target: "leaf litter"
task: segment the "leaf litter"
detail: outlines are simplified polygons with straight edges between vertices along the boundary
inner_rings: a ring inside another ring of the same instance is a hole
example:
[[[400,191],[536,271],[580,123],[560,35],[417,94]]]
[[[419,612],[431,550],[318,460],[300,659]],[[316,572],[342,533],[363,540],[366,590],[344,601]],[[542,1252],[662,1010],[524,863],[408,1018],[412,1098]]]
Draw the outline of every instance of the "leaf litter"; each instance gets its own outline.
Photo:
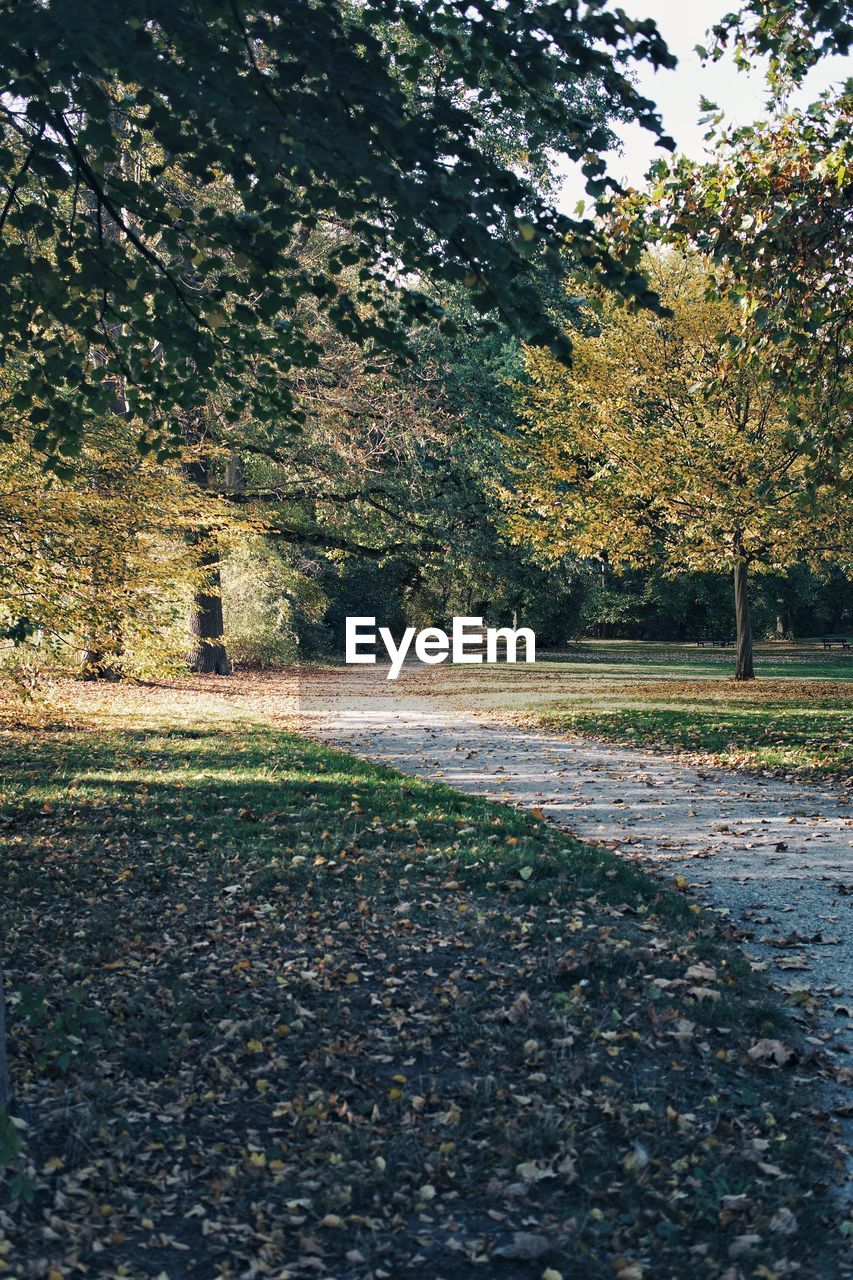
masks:
[[[335,1279],[525,1277],[816,1276],[829,1274],[821,1240],[837,1229],[835,1204],[825,1193],[833,1162],[832,1137],[802,1073],[819,1070],[817,1052],[801,1043],[719,925],[677,891],[527,815],[407,778],[195,702],[182,730],[131,701],[132,727],[9,731],[3,737],[4,760],[28,775],[26,787],[5,798],[3,910],[17,1112],[24,1127],[20,1169],[29,1193],[0,1207],[0,1274],[37,1278],[331,1277]]]

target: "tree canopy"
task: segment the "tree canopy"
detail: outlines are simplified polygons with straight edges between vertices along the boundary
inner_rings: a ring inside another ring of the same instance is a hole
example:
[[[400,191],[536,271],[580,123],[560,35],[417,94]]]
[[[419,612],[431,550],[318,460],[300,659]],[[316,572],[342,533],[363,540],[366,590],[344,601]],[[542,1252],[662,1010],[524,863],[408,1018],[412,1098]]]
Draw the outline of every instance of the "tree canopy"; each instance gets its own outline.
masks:
[[[517,374],[521,340],[559,362],[570,352],[589,281],[609,317],[608,296],[656,314],[657,295],[641,269],[646,236],[704,255],[710,299],[743,319],[725,334],[732,362],[769,387],[803,486],[838,482],[849,415],[849,99],[779,115],[771,126],[724,133],[710,164],[659,164],[654,192],[625,198],[603,165],[615,120],[636,119],[661,137],[654,105],[636,92],[632,67],[673,63],[653,22],[632,20],[604,3],[556,0],[317,0],[305,5],[143,0],[100,4],[21,0],[0,9],[4,73],[0,95],[0,338],[3,344],[0,437],[7,445],[0,519],[10,531],[4,637],[61,630],[106,641],[123,630],[112,603],[130,600],[136,579],[164,580],[146,551],[128,577],[120,548],[152,548],[167,528],[175,564],[195,564],[196,597],[210,610],[208,640],[222,640],[219,570],[233,528],[261,532],[276,558],[325,557],[336,573],[349,555],[397,568],[406,593],[435,576],[440,600],[498,598],[511,610],[529,603],[544,581],[530,548],[506,544],[490,494],[500,460],[498,433],[514,421],[507,381]],[[716,39],[774,55],[778,80],[799,75],[810,56],[845,48],[845,27],[835,5],[774,1],[723,19]],[[597,218],[567,217],[554,209],[557,154],[581,162]],[[82,592],[68,589],[76,563],[101,567]],[[70,485],[69,496],[37,476],[42,466]],[[135,445],[157,465],[136,470]],[[39,504],[37,519],[23,513],[27,493]]]
[[[799,560],[828,558],[843,552],[845,485],[849,483],[849,456],[841,473],[816,482],[789,422],[785,403],[774,383],[757,375],[754,363],[733,352],[723,337],[744,328],[740,310],[729,300],[708,298],[709,272],[700,260],[667,251],[647,266],[671,314],[629,313],[602,295],[587,309],[587,334],[578,338],[571,372],[544,351],[531,349],[527,358],[528,383],[520,388],[521,427],[509,453],[514,462],[513,488],[507,496],[515,536],[533,541],[547,559],[571,552],[620,566],[666,564],[671,572],[729,568],[745,572],[786,567]]]
[[[606,114],[628,115],[660,135],[654,105],[635,90],[629,71],[639,61],[674,64],[653,22],[562,0],[479,0],[463,7],[448,0],[291,3],[215,0],[201,8],[180,0],[59,0],[49,5],[25,0],[0,10],[4,74],[0,91],[0,232],[4,257],[0,285],[0,341],[23,368],[4,413],[28,423],[55,466],[78,451],[85,428],[109,407],[116,378],[125,383],[128,411],[147,443],[165,454],[175,440],[174,411],[195,408],[216,387],[225,417],[297,418],[289,375],[316,362],[318,348],[295,314],[301,298],[316,300],[344,337],[402,348],[411,322],[442,315],[441,284],[463,284],[481,308],[537,342],[565,340],[540,314],[529,280],[532,255],[546,253],[556,266],[561,244],[625,293],[652,300],[634,261],[609,254],[592,221],[558,215],[535,181],[550,147],[582,161],[593,196],[609,187],[601,154],[610,142]],[[318,226],[335,233],[323,261],[306,271],[299,248]],[[515,155],[502,146],[498,121],[513,121]]]
[[[733,44],[737,60],[742,64],[755,54],[770,56],[770,82],[776,84],[786,80],[800,80],[811,65],[827,54],[846,54],[853,43],[853,27],[849,6],[842,0],[747,0],[739,9],[727,14],[714,27],[714,54],[718,57]]]
[[[720,131],[712,160],[700,165],[681,159],[671,167],[659,163],[651,192],[622,217],[633,223],[636,214],[649,235],[707,255],[710,285],[715,295],[739,306],[746,324],[728,334],[735,354],[752,358],[755,372],[773,381],[799,434],[802,452],[825,469],[849,439],[852,404],[849,364],[853,278],[853,96],[849,91],[826,95],[806,109],[781,108],[769,123]]]

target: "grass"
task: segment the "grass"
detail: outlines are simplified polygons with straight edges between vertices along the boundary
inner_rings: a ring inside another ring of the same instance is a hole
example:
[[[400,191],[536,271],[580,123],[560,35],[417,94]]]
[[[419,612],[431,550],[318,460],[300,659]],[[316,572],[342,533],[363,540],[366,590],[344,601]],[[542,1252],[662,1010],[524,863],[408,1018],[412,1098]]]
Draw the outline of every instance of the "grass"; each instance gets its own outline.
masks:
[[[293,1276],[355,1278],[562,1277],[717,1277],[737,1263],[743,1275],[829,1275],[838,1214],[825,1194],[827,1140],[803,1075],[809,1051],[722,929],[681,891],[524,813],[356,761],[199,694],[76,691],[59,714],[8,722],[0,739],[2,899],[15,1080],[23,1146],[5,1172],[16,1198],[0,1208],[0,1274],[25,1277]],[[784,1045],[785,1068],[747,1051],[762,1040]]]
[[[784,685],[778,681],[746,695],[733,688],[723,688],[706,697],[692,683],[673,683],[663,690],[638,683],[619,690],[617,696],[601,694],[589,706],[552,706],[534,713],[543,726],[634,745],[653,746],[704,755],[725,766],[842,776],[853,772],[853,701],[835,686],[800,685]]]
[[[577,660],[584,664],[626,665],[644,669],[655,666],[664,672],[687,676],[701,673],[723,679],[733,676],[735,663],[734,649],[700,648],[693,643],[676,643],[618,640],[583,640],[574,643],[569,660]],[[813,679],[850,681],[853,677],[853,652],[838,650],[824,651],[816,638],[789,642],[757,642],[754,647],[755,668],[758,679],[792,676],[799,679]],[[564,661],[565,654],[542,654],[543,661]]]
[[[579,654],[550,656],[534,667],[493,667],[487,680],[457,670],[442,672],[442,689],[464,700],[471,709],[536,724],[560,732],[589,736],[626,744],[688,753],[719,765],[765,771],[845,777],[853,772],[853,665],[849,654],[822,654],[806,646],[766,646],[758,651],[756,682],[737,683],[727,676],[732,656],[657,645],[586,642]]]

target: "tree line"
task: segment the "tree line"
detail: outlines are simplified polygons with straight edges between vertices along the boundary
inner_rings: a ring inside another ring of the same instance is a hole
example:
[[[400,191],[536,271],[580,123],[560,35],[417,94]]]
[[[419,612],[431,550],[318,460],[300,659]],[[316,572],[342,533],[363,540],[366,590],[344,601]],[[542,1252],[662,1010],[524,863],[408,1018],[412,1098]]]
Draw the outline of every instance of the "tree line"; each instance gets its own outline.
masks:
[[[850,93],[843,89],[797,111],[785,95],[820,54],[849,49],[851,29],[834,5],[748,4],[717,27],[708,57],[734,45],[741,59],[769,53],[772,95],[767,123],[733,131],[716,119],[716,151],[708,163],[660,159],[643,191],[622,191],[603,164],[615,120],[637,119],[670,151],[654,106],[635,91],[630,66],[674,64],[654,24],[594,5],[537,4],[323,0],[311,6],[124,4],[88,17],[70,3],[10,5],[0,15],[5,77],[0,103],[2,395],[0,625],[18,663],[44,664],[79,651],[84,676],[95,679],[187,660],[197,670],[227,674],[228,593],[268,636],[332,633],[350,582],[373,571],[394,582],[398,608],[468,596],[507,614],[569,600],[592,566],[664,581],[727,572],[732,578],[739,678],[752,677],[749,581],[757,575],[833,575],[845,561],[845,502],[849,476]],[[589,212],[555,211],[556,154],[582,164]]]

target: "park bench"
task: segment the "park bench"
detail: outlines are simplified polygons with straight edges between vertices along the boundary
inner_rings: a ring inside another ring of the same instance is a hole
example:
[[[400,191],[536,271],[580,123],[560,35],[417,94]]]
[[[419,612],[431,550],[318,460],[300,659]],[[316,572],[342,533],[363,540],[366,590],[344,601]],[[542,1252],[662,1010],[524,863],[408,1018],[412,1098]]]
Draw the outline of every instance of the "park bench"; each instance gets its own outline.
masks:
[[[713,642],[716,647],[725,648],[734,647],[735,643],[734,638],[718,638]]]
[[[821,640],[823,649],[831,651],[834,645],[840,646],[843,650],[847,650],[851,649],[851,642],[849,639],[837,637],[826,637]]]
[[[729,647],[733,647],[735,643],[734,639],[715,637],[699,637],[696,641],[697,647],[703,647],[707,646],[724,648]]]

